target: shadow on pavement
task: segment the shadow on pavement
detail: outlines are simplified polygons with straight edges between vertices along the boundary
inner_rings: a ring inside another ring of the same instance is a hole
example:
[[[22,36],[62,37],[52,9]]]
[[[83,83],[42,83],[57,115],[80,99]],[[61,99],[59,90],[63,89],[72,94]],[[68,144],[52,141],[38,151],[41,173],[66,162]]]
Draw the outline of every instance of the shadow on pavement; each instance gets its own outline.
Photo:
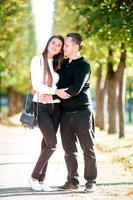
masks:
[[[34,191],[29,187],[14,187],[4,188],[0,189],[0,197],[4,197],[23,196],[41,195],[59,195],[76,193],[89,194],[85,192],[84,191],[84,185],[80,185],[80,188],[76,190],[57,190],[59,189],[55,186],[51,186],[51,188],[54,190],[47,192],[43,192],[45,191],[38,192]],[[126,187],[131,187],[129,186],[133,185],[133,182],[120,182],[116,183],[101,183],[97,184],[98,187],[107,186],[115,186],[124,185]],[[101,192],[97,190],[96,192]]]
[[[5,197],[18,196],[22,196],[37,195],[59,195],[73,193],[84,193],[84,194],[86,193],[82,190],[72,190],[66,191],[60,190],[59,191],[57,187],[50,187],[54,190],[48,192],[40,191],[42,192],[34,191],[29,187],[14,187],[12,188],[4,188],[0,189],[0,197]]]
[[[133,185],[133,182],[118,182],[114,183],[100,183],[96,185],[99,186],[107,186],[112,185],[112,186],[125,185]]]

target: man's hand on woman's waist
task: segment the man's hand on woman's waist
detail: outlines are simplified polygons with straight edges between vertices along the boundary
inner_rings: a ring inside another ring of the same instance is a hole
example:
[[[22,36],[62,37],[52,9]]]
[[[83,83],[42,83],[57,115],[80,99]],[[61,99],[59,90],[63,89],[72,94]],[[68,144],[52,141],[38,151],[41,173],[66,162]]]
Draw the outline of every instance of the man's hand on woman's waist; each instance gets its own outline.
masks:
[[[67,99],[71,97],[68,93],[64,92],[69,88],[66,88],[62,89],[56,89],[55,94],[61,98],[63,99]]]

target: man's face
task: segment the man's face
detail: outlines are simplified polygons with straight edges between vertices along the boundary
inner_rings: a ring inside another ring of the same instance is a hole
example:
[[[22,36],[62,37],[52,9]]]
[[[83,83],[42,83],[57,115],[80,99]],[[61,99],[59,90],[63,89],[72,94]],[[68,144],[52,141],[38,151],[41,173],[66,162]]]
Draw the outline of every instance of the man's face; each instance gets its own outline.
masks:
[[[74,43],[76,42],[73,42],[71,37],[66,37],[64,47],[64,55],[68,57],[69,58],[71,58],[71,56],[78,52],[78,45]]]

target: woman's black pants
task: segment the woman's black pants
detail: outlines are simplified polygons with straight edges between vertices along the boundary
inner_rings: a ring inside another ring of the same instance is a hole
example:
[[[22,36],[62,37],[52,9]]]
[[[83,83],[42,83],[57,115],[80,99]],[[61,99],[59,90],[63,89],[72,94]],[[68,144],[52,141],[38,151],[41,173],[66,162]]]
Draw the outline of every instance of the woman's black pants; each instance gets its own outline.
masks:
[[[56,148],[57,140],[56,135],[57,131],[60,121],[61,114],[60,103],[55,103],[45,104],[39,103],[38,108],[38,124],[40,129],[43,136],[41,146],[41,152],[39,156],[38,160],[32,173],[32,177],[39,180],[41,182],[45,179],[46,171],[49,159],[55,150]],[[36,115],[37,104],[35,103],[34,103],[34,111]]]

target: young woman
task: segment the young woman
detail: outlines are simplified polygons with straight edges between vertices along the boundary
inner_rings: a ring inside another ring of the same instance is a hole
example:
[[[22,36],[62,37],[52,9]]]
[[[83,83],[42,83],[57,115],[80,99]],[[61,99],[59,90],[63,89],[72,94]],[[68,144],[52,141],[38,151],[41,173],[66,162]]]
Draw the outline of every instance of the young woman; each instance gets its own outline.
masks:
[[[32,189],[38,191],[46,191],[49,189],[44,183],[48,161],[51,156],[55,150],[56,148],[57,141],[56,136],[56,134],[60,120],[60,114],[61,116],[60,108],[60,104],[59,100],[54,100],[48,103],[47,103],[41,98],[42,94],[55,94],[59,77],[58,71],[63,60],[63,52],[64,40],[62,36],[60,35],[54,35],[49,39],[47,43],[44,52],[40,55],[34,56],[31,62],[31,77],[33,90],[37,91],[36,92],[33,97],[34,107],[34,111],[36,115],[37,109],[37,102],[39,99],[38,108],[38,122],[40,130],[43,136],[42,142],[41,145],[41,152],[37,162],[29,180],[29,183]]]

